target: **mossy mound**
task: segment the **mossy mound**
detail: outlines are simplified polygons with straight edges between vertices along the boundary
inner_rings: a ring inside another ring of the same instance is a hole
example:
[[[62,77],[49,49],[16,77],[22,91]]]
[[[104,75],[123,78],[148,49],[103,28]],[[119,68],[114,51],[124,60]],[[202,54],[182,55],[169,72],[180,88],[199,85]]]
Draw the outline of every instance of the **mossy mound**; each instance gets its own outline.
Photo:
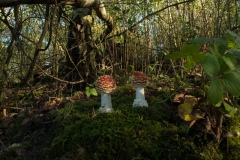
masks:
[[[125,111],[117,110],[109,114],[100,114],[94,111],[87,113],[89,114],[78,112],[78,106],[69,105],[64,109],[59,112],[58,123],[57,137],[54,138],[50,148],[46,148],[45,153],[49,159],[64,156],[68,158],[73,159],[80,156],[84,156],[88,159],[164,159],[181,159],[181,157],[185,157],[188,159],[200,159],[201,155],[198,153],[197,148],[191,141],[182,136],[184,134],[180,128],[169,123],[147,119],[140,114],[138,110],[145,110],[144,113],[148,112],[148,108],[141,108]],[[80,155],[80,150],[83,151]]]

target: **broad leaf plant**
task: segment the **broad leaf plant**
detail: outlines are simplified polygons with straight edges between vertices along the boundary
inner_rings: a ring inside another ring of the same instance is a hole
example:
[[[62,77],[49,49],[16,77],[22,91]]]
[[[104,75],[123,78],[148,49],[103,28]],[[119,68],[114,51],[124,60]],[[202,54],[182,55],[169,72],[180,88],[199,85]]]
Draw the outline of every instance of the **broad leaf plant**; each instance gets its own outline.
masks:
[[[176,59],[185,58],[185,62],[184,67],[188,70],[192,69],[195,65],[201,64],[204,73],[206,78],[203,82],[206,87],[205,88],[206,96],[208,101],[217,107],[224,106],[225,110],[233,117],[237,110],[235,107],[225,101],[226,95],[235,97],[240,96],[240,68],[238,63],[240,58],[240,36],[237,34],[227,29],[228,34],[227,36],[218,38],[204,38],[206,37],[192,39],[190,44],[187,44],[182,47],[181,50],[172,54],[166,55],[166,59]],[[209,45],[208,52],[203,54],[200,50],[201,46],[205,44]]]

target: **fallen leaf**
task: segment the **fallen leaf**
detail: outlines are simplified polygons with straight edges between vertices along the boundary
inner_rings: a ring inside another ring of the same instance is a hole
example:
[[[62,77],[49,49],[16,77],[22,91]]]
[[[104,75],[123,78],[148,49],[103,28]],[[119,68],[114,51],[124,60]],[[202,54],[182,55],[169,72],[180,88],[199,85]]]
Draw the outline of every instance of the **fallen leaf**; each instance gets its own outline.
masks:
[[[186,99],[184,103],[178,106],[178,113],[181,118],[185,121],[192,121],[194,120],[201,119],[204,117],[202,116],[198,113],[194,111],[193,110],[194,107],[196,103],[196,100],[194,99]]]

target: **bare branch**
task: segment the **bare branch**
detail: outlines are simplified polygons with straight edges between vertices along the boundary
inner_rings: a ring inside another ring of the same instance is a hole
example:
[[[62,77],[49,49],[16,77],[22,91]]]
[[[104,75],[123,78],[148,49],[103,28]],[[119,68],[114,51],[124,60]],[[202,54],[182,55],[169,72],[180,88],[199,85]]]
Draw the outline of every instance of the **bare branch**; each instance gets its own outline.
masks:
[[[72,85],[81,83],[86,82],[84,80],[74,81],[67,81],[54,76],[50,74],[49,74],[43,70],[40,66],[36,64],[36,67],[46,76],[58,81],[61,82],[68,84],[72,84]]]
[[[177,6],[181,4],[192,2],[195,0],[187,0],[185,1],[184,1],[172,4],[165,7],[161,9],[151,13],[144,17],[140,20],[125,30],[115,35],[108,37],[108,39],[119,36],[125,33],[131,29],[135,27],[139,24],[141,23],[150,17],[155,15],[160,12],[165,10],[166,9],[170,8],[171,7]]]
[[[0,0],[0,7],[11,7],[16,5],[27,4],[56,4],[56,0]],[[96,6],[96,5],[100,4],[100,0],[57,0],[58,4],[63,5],[69,5],[76,6],[84,8]]]

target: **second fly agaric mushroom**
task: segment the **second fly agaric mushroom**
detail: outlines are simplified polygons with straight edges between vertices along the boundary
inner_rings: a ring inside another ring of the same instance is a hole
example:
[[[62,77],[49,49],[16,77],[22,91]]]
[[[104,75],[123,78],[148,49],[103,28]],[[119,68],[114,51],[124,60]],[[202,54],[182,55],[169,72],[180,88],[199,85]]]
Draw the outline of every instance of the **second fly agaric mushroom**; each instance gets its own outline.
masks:
[[[145,87],[147,83],[147,79],[146,75],[142,72],[141,72],[137,71],[139,72],[134,73],[131,79],[131,83],[135,86],[136,90],[136,99],[134,100],[133,107],[148,107],[148,104],[146,100],[145,99],[144,87]]]
[[[112,111],[113,109],[112,107],[111,94],[116,88],[116,84],[114,79],[110,76],[108,75],[105,75],[98,77],[95,83],[96,88],[97,90],[101,95],[101,107],[99,109],[100,112],[103,113],[107,113]]]

